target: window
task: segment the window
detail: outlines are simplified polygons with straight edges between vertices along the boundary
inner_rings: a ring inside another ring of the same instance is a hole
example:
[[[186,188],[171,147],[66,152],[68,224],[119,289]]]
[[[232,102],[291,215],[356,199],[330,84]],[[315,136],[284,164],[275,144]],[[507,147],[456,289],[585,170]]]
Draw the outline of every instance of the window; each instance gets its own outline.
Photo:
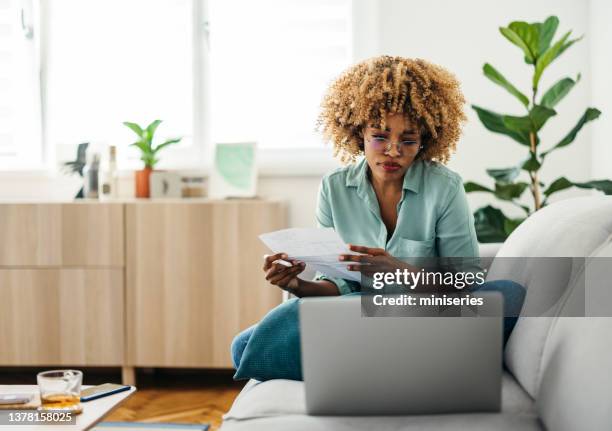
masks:
[[[125,120],[145,124],[155,119],[164,120],[157,133],[159,139],[181,136],[183,141],[162,155],[160,168],[201,169],[207,161],[211,142],[254,141],[264,150],[282,148],[317,149],[322,147],[320,136],[314,129],[323,92],[331,80],[351,62],[351,0],[0,0],[0,66],[0,116],[0,167],[48,166],[56,169],[61,162],[73,159],[79,143],[90,142],[90,152],[104,152],[108,145],[117,145],[119,169],[131,170],[141,166],[138,150],[128,145],[134,141],[133,133],[122,125]],[[18,18],[23,4],[27,5],[23,29]]]
[[[212,89],[211,112],[213,124],[212,134],[214,142],[255,141],[262,149],[321,147],[321,137],[314,130],[321,100],[328,83],[349,65],[351,54],[351,13],[349,0],[209,0],[209,10],[211,34],[211,83]]]
[[[0,0],[0,170],[32,169],[41,168],[43,159],[43,152],[41,136],[40,88],[37,61],[37,42],[38,36],[35,31],[37,17],[32,2],[17,0]]]
[[[138,151],[128,145],[135,140],[133,133],[122,125],[123,120],[147,124],[155,119],[164,120],[157,131],[158,139],[182,135],[183,141],[162,156],[160,167],[192,167],[200,165],[202,144],[193,134],[194,115],[193,68],[194,53],[192,0],[50,0],[48,11],[48,50],[46,106],[47,110],[46,133],[49,145],[56,148],[58,162],[74,158],[76,144],[87,141],[100,152],[107,145],[118,145],[118,163],[120,169],[132,169],[140,166]]]

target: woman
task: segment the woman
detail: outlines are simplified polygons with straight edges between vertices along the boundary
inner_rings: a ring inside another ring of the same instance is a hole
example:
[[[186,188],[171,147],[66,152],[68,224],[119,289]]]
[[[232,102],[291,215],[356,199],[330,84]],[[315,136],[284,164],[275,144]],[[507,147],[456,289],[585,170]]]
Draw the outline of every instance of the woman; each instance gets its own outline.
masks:
[[[339,255],[339,260],[351,262],[348,269],[360,271],[359,263],[410,257],[478,257],[478,246],[472,214],[468,206],[461,177],[444,166],[454,151],[466,118],[463,112],[464,98],[454,76],[442,68],[422,60],[383,56],[354,65],[332,83],[323,101],[319,124],[325,138],[333,144],[336,155],[353,164],[327,175],[321,183],[316,215],[318,226],[334,228],[356,254]],[[320,275],[313,281],[297,278],[306,266],[301,262],[293,259],[291,268],[274,261],[288,258],[284,252],[265,257],[263,269],[269,282],[299,297],[348,294],[360,290],[360,284],[354,281]],[[501,281],[485,284],[487,290],[501,290],[506,300],[506,315],[518,313],[524,296],[522,287],[511,282]],[[239,364],[241,355],[254,328],[249,328],[235,339],[232,348],[235,365]]]
[[[478,257],[478,247],[473,220],[465,195],[461,178],[444,166],[455,149],[465,117],[463,111],[464,99],[456,79],[444,69],[421,60],[384,56],[365,61],[351,68],[332,84],[325,98],[319,121],[325,137],[334,144],[335,154],[340,154],[344,160],[353,161],[362,153],[365,157],[360,162],[334,172],[322,180],[317,210],[318,226],[334,228],[354,251],[370,256],[423,257]],[[321,276],[317,281],[302,280],[296,276],[305,268],[299,261],[291,268],[273,262],[285,254],[276,254],[266,258],[264,269],[268,281],[300,297],[345,294],[359,289],[359,283]],[[346,255],[338,259],[359,262],[363,257]],[[359,270],[358,265],[350,265],[349,269]]]

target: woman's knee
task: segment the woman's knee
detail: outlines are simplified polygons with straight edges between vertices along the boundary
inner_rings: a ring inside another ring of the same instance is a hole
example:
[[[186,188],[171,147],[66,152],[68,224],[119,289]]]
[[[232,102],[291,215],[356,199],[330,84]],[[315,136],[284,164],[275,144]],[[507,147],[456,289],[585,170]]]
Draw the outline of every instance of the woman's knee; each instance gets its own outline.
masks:
[[[253,325],[235,336],[231,344],[231,351],[232,361],[235,369],[238,369],[242,356],[250,338],[254,330],[256,325]]]
[[[502,294],[504,301],[504,310],[506,315],[510,314],[514,317],[518,317],[524,301],[526,293],[525,287],[511,280],[495,280],[493,281],[488,281],[475,290],[480,291],[494,291],[499,292]]]
[[[526,289],[521,285],[511,280],[497,280],[486,282],[475,290],[482,292],[485,291],[494,291],[502,294],[504,303],[503,310],[503,319],[504,345],[506,344],[518,320],[524,301],[526,294]]]

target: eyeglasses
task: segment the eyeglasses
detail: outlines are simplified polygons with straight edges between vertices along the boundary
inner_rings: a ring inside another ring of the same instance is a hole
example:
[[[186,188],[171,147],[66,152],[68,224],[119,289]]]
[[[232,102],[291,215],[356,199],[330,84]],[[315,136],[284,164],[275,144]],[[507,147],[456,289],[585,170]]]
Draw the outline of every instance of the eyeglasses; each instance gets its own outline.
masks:
[[[380,152],[387,153],[391,151],[392,146],[392,142],[389,138],[382,136],[377,136],[375,135],[370,137],[369,142],[373,150]],[[417,151],[421,148],[416,140],[404,140],[398,142],[396,147],[398,151],[402,154],[405,152],[409,153]]]

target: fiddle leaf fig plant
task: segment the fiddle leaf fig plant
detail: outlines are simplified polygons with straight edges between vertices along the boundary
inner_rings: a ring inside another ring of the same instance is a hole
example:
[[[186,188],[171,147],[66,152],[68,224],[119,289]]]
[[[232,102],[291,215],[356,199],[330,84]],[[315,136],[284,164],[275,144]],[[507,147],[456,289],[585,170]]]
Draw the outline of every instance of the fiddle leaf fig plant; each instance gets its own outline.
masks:
[[[528,95],[514,85],[499,71],[489,63],[483,65],[483,73],[491,81],[504,89],[518,101],[525,114],[519,116],[498,113],[476,105],[472,105],[484,127],[494,133],[504,135],[523,146],[526,152],[525,157],[513,166],[485,170],[494,183],[492,188],[469,181],[464,184],[466,193],[477,192],[489,193],[499,200],[508,202],[519,208],[524,216],[513,218],[508,217],[499,209],[489,205],[479,209],[474,213],[476,233],[480,242],[501,242],[532,213],[547,205],[552,194],[571,187],[600,190],[606,194],[612,194],[612,180],[597,180],[585,182],[577,182],[561,177],[546,185],[540,178],[540,172],[548,155],[573,143],[581,129],[588,123],[598,118],[602,112],[593,107],[588,107],[578,121],[559,142],[551,145],[540,141],[539,133],[549,120],[557,114],[556,107],[581,79],[580,75],[562,78],[540,95],[540,84],[543,74],[554,61],[582,37],[572,39],[570,30],[553,42],[560,20],[554,15],[542,22],[530,23],[515,21],[500,29],[501,35],[521,50],[526,64],[534,69]],[[524,205],[520,199],[527,190],[531,195],[532,205]]]
[[[140,149],[141,153],[141,159],[145,165],[145,169],[149,168],[153,169],[159,160],[157,156],[159,151],[169,146],[180,142],[182,138],[169,139],[160,144],[154,145],[153,140],[156,130],[163,120],[155,120],[144,128],[135,123],[129,122],[123,122],[123,124],[134,132],[138,136],[138,140],[130,145]]]

